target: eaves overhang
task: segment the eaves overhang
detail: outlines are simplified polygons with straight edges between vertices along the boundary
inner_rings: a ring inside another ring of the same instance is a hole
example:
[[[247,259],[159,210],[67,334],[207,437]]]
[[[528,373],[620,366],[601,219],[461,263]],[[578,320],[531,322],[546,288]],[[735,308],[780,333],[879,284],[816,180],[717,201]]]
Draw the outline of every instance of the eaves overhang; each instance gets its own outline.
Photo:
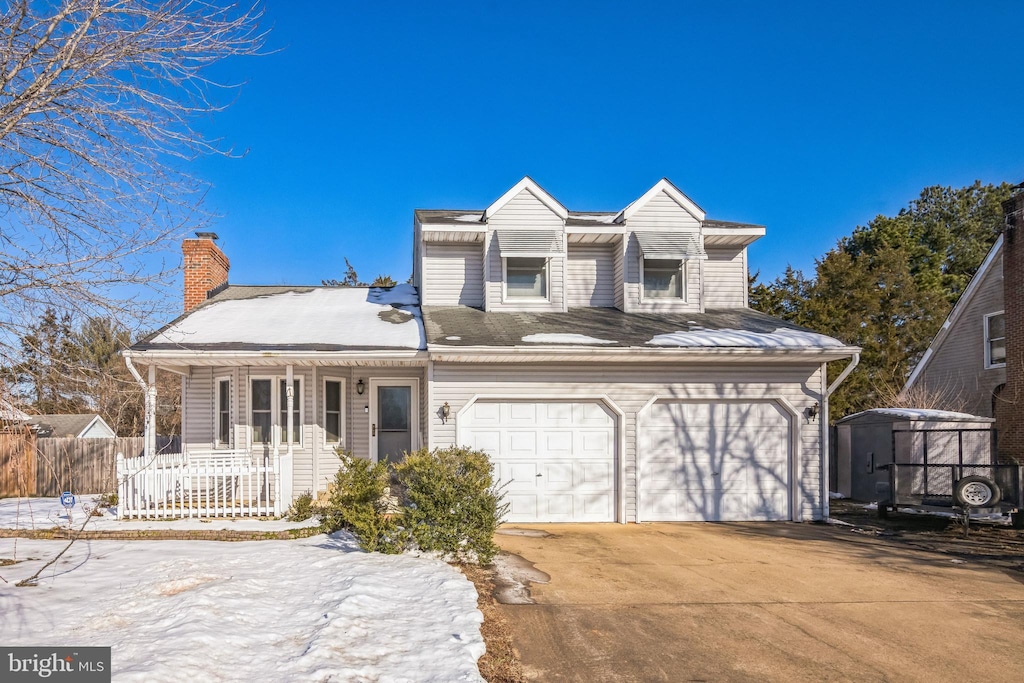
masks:
[[[674,348],[648,348],[632,347],[602,348],[571,346],[546,346],[541,349],[534,346],[452,346],[428,345],[428,356],[431,361],[468,362],[583,362],[662,363],[708,362],[723,363],[754,363],[767,361],[785,363],[821,363],[850,358],[860,352],[860,348],[851,346],[820,348],[750,348],[728,347]]]

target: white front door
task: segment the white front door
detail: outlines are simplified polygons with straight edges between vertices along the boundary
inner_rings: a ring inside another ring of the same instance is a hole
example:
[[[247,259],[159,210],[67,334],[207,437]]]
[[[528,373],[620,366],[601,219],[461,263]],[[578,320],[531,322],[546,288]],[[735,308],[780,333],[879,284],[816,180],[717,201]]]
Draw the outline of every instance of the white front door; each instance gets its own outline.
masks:
[[[406,452],[416,450],[419,446],[419,379],[370,379],[370,439],[372,460],[395,462],[402,460]]]
[[[616,421],[614,415],[600,402],[551,402],[484,400],[474,403],[460,418],[459,443],[487,452],[491,456],[496,478],[502,487],[510,507],[506,522],[609,522],[615,519],[615,489]]]
[[[790,416],[774,402],[728,402],[694,403],[663,401],[652,405],[640,422],[638,490],[640,521],[749,521],[790,519]]]

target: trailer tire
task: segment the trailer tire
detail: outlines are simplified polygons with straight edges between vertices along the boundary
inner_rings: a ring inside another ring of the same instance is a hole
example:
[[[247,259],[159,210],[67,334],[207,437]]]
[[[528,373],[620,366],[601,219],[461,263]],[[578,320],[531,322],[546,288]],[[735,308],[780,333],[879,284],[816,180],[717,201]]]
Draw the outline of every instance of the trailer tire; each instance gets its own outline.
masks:
[[[988,477],[973,475],[964,477],[957,481],[954,491],[954,498],[959,505],[966,508],[978,508],[995,506],[1001,498],[1001,492],[997,484]]]

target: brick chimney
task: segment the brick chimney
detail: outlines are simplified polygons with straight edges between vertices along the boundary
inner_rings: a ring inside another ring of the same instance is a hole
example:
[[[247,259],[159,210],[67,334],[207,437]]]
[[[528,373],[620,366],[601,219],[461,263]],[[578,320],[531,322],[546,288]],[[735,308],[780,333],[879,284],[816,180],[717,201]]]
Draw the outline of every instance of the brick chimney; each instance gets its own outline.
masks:
[[[219,238],[214,232],[196,232],[196,239],[185,239],[182,244],[184,259],[184,311],[189,312],[207,299],[209,294],[219,292],[228,282],[229,260],[215,242]]]
[[[1012,459],[1024,464],[1024,182],[1014,188],[1012,196],[1002,204],[1005,216],[1003,256],[1003,271],[1004,305],[1006,329],[1006,385],[1000,393],[996,411],[999,453],[1001,459]]]

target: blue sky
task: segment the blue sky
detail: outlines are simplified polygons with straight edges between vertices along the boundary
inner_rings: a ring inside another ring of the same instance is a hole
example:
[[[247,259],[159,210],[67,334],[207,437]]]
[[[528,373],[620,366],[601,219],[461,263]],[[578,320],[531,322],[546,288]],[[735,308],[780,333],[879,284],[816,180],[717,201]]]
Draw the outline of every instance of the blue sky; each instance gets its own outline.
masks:
[[[928,186],[1024,180],[1024,95],[1020,86],[1020,44],[1024,2],[877,2],[843,3],[779,2],[407,2],[371,3],[268,0],[271,55],[226,64],[220,75],[246,82],[230,109],[202,126],[246,153],[242,158],[201,160],[192,171],[213,184],[206,206],[221,215],[214,226],[232,263],[230,280],[238,284],[311,284],[343,274],[346,255],[366,281],[383,272],[403,281],[411,271],[412,211],[416,208],[483,208],[528,174],[571,210],[619,210],[666,176],[715,218],[766,224],[768,234],[750,248],[750,268],[770,280],[789,264],[806,270],[841,237],[878,214],[893,214]]]

